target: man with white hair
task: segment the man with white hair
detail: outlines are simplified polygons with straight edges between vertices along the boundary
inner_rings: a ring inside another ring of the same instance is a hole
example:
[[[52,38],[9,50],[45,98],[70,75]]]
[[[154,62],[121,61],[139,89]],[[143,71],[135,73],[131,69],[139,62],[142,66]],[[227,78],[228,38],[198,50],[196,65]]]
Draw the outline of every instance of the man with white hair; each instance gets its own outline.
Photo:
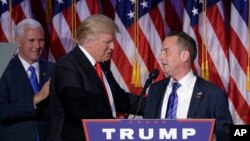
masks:
[[[18,23],[15,30],[15,41],[18,47],[18,54],[11,60],[6,69],[0,81],[0,141],[45,141],[47,137],[48,127],[48,105],[49,83],[49,79],[53,69],[53,63],[39,59],[45,46],[44,35],[44,31],[41,25],[38,21],[31,19],[26,19]]]

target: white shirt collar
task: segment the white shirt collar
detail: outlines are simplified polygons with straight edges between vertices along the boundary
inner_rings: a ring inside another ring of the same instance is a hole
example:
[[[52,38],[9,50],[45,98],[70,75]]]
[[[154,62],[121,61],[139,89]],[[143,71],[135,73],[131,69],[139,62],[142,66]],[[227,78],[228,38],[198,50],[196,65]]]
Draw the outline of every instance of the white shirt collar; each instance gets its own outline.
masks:
[[[178,81],[178,83],[180,83],[182,87],[186,87],[185,88],[189,87],[190,84],[192,80],[196,77],[191,69],[185,76]],[[171,85],[174,81],[172,77],[171,78],[170,83]]]
[[[96,61],[95,60],[90,54],[83,46],[79,45],[78,45],[80,49],[86,56],[93,66],[95,65]]]
[[[32,64],[30,64],[24,59],[19,55],[21,54],[18,54],[18,56],[21,62],[24,67],[25,71],[27,72],[30,65],[32,65],[35,69],[35,70],[39,72],[39,65],[38,61]]]

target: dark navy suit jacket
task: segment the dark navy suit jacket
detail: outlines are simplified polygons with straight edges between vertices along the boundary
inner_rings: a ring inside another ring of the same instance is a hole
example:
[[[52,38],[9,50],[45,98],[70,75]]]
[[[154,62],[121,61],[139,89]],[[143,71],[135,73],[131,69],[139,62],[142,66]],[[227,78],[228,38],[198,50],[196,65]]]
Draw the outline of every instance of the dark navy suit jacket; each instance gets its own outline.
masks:
[[[214,85],[207,81],[199,77],[198,76],[194,87],[194,88],[188,113],[187,118],[199,118],[197,119],[211,118],[215,119],[215,131],[214,131],[217,137],[217,141],[225,141],[229,140],[229,125],[232,124],[232,119],[229,110],[227,97],[223,91]],[[161,113],[161,109],[164,96],[167,86],[171,78],[167,78],[163,80],[155,83],[151,85],[146,102],[146,106],[144,110],[144,118],[160,118]]]
[[[48,133],[48,100],[43,101],[38,104],[36,110],[33,103],[33,94],[34,96],[33,90],[26,72],[20,60],[17,55],[10,61],[10,62],[0,80],[0,141],[34,141],[36,137],[38,132],[40,137],[40,141],[45,141]],[[52,72],[53,68],[53,64],[49,62],[40,60],[39,62],[40,72],[40,81],[39,86],[42,87],[44,83],[48,80]]]
[[[106,100],[105,95],[105,91],[99,79],[95,69],[91,63],[85,55],[77,45],[73,50],[61,59],[57,61],[55,69],[55,73],[52,77],[50,85],[50,115],[51,119],[50,126],[49,141],[85,141],[84,134],[81,119],[109,119],[113,118],[110,108]],[[116,111],[125,113],[129,111],[130,107],[136,102],[137,98],[133,95],[125,92],[118,84],[114,78],[109,68],[105,63],[101,63],[102,70],[103,70],[108,82],[111,89],[115,105]]]

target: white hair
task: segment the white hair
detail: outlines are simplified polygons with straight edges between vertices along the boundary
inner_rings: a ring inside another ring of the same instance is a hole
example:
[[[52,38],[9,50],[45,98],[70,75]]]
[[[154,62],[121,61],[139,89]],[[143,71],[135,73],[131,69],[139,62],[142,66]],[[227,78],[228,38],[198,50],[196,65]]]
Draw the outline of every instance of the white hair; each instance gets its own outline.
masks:
[[[22,36],[24,35],[24,30],[29,27],[30,28],[40,28],[44,34],[44,31],[42,25],[37,21],[33,19],[25,19],[23,20],[17,24],[16,28],[15,29],[15,37]]]

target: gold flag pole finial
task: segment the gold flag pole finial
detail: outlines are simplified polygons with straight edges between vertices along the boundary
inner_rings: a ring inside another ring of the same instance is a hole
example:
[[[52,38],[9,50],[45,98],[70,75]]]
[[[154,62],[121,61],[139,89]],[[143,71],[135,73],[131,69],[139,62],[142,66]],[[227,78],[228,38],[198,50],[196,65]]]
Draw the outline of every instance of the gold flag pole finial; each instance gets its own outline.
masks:
[[[46,23],[48,24],[52,21],[53,13],[53,8],[52,1],[47,0],[46,3]]]
[[[246,84],[246,91],[250,91],[250,8],[248,11],[248,54],[247,65],[247,69]],[[250,2],[248,0],[248,8],[250,6]]]
[[[207,28],[206,17],[206,0],[204,0],[203,3],[202,10],[203,8],[203,15],[202,19],[203,25],[203,36],[204,40],[203,38],[204,41],[202,43],[202,59],[201,70],[201,74],[202,78],[207,79],[205,80],[209,80],[209,72],[208,57],[208,53],[206,48],[207,44],[207,30],[206,26]]]
[[[134,53],[135,53],[134,57],[132,74],[132,78],[131,82],[134,86],[136,88],[141,87],[140,70],[140,64],[138,63],[137,50],[136,52],[137,48],[139,51],[139,26],[138,21],[139,17],[139,13],[138,0],[135,0],[135,5],[134,12],[135,10],[134,26],[134,34],[135,48]]]

